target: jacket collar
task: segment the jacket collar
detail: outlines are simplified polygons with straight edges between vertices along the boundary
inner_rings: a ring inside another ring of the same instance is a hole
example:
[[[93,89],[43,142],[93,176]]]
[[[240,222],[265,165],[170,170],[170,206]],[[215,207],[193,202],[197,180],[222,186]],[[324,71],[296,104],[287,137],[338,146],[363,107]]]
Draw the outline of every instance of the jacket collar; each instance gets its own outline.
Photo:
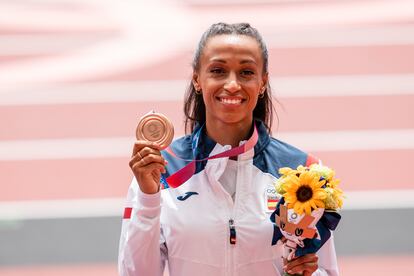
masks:
[[[205,124],[196,124],[195,128],[192,134],[191,133],[192,149],[194,158],[198,160],[206,158],[210,155],[217,143],[209,137],[206,134],[205,128]],[[270,137],[266,127],[263,122],[259,120],[255,120],[256,125],[258,133],[258,140],[254,148],[254,154],[255,156],[261,152],[268,145],[270,141]]]

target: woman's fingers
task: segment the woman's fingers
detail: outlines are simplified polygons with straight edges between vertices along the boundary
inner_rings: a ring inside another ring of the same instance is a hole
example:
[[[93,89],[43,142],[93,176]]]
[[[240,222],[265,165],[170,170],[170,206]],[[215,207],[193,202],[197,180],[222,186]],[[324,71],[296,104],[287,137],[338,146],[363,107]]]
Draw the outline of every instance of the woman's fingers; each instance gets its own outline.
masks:
[[[132,156],[129,164],[131,168],[137,163],[141,166],[143,166],[152,162],[159,162],[165,165],[166,165],[166,162],[161,156],[159,145],[158,145],[154,143],[142,140],[138,141],[137,140],[135,144],[134,144]],[[157,159],[156,156],[160,156],[162,160],[161,161],[158,157]]]
[[[156,154],[150,154],[143,156],[139,155],[139,153],[138,153],[130,160],[129,164],[132,170],[135,171],[139,169],[140,168],[144,168],[149,169],[148,165],[154,163],[161,164],[159,165],[163,167],[163,169],[166,164],[166,162],[164,158],[160,155]]]
[[[284,268],[288,273],[293,274],[300,273],[306,275],[310,275],[315,271],[318,269],[318,256],[315,254],[308,254],[301,257],[295,259],[288,262]]]
[[[161,173],[165,173],[165,167],[162,165],[158,163],[152,163],[145,166],[144,169],[145,170],[147,175],[154,173],[157,178],[159,178],[161,175]]]
[[[144,156],[151,154],[161,155],[161,152],[157,149],[152,148],[148,147],[143,147],[145,148],[142,148],[139,152],[142,157],[146,157]]]
[[[315,254],[306,254],[306,255],[296,258],[288,262],[288,266],[296,266],[305,263],[313,262],[317,262],[318,260],[318,256]]]
[[[311,275],[318,269],[318,267],[317,263],[306,263],[299,265],[294,267],[294,268],[286,270],[288,273],[294,275],[294,274]]]
[[[142,150],[147,147],[148,148],[156,150],[159,152],[160,151],[160,147],[158,144],[151,142],[143,140],[139,140],[135,142],[133,149],[132,155],[131,157],[135,156],[136,154]]]

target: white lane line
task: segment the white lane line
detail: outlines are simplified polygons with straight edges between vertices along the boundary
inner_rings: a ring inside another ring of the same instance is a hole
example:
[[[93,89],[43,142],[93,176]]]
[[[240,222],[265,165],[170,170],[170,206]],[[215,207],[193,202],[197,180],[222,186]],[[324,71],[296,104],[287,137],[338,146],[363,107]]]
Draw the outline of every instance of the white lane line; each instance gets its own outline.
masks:
[[[125,202],[125,198],[103,198],[101,199],[76,199],[54,200],[5,201],[0,203],[0,220],[50,219],[63,218],[105,217],[114,216],[122,218]],[[345,197],[343,210],[369,210],[414,208],[414,202],[412,199],[414,196],[414,190],[409,189],[405,190],[383,190],[353,191],[345,192]],[[388,200],[392,198],[397,200]]]
[[[134,142],[133,138],[121,137],[116,138],[98,138],[68,139],[21,140],[1,141],[0,144],[0,160],[6,161],[7,160],[37,160],[60,159],[89,158],[125,157],[129,156]]]
[[[101,30],[112,30],[116,25],[116,21],[110,15],[106,14],[104,9],[107,5],[102,4],[106,1],[101,1],[100,6],[94,1],[88,1],[90,3],[85,3],[86,1],[72,0],[70,4],[73,9],[67,8],[68,4],[63,2],[61,6],[57,5],[48,8],[44,1],[30,1],[26,2],[12,1],[4,1],[0,2],[0,8],[2,11],[2,16],[0,20],[1,25],[6,28],[28,30],[54,30],[65,31],[69,30],[73,31],[92,30],[100,31]],[[38,2],[36,7],[36,3],[29,2]]]
[[[359,210],[382,209],[395,209],[410,208],[414,208],[414,202],[413,198],[414,194],[414,189],[391,189],[389,190],[375,190],[353,191],[345,192],[346,197],[344,201],[344,210]]]
[[[386,150],[409,149],[414,149],[414,129],[396,129],[394,130],[360,130],[346,131],[342,130],[338,131],[326,131],[304,132],[288,132],[274,133],[273,135],[277,138],[296,146],[304,150],[312,152],[319,151],[347,151],[370,150]]]
[[[414,74],[377,74],[375,75],[342,75],[320,76],[290,77],[280,77],[272,78],[271,83],[274,94],[278,97],[284,97],[288,98],[295,97],[335,97],[358,96],[371,96],[394,95],[410,95],[414,94]]]
[[[323,1],[319,0],[257,0],[253,2],[250,0],[228,0],[224,1],[220,0],[186,0],[185,2],[192,5],[199,5],[204,7],[215,6],[219,6],[242,5],[247,5],[247,7],[252,7],[252,5],[265,5],[263,4],[270,5],[268,4],[277,5],[295,5],[300,4],[298,5],[321,4],[327,5],[330,3],[341,2],[341,0],[327,0]]]
[[[107,103],[141,101],[183,101],[186,88],[189,84],[189,80],[157,80],[155,81],[130,81],[90,83],[80,84],[70,84],[20,89],[16,90],[11,87],[0,87],[0,106],[19,105],[54,104],[93,103]],[[303,97],[381,96],[386,95],[414,95],[414,74],[380,74],[378,75],[345,75],[323,76],[291,77],[280,77],[272,78],[270,82],[275,96],[284,98]]]
[[[277,28],[269,29],[264,29],[263,36],[269,48],[300,48],[323,47],[341,47],[364,46],[375,46],[386,45],[390,46],[397,45],[410,45],[414,43],[414,26],[410,25],[401,26],[395,25],[396,26],[371,27],[359,26],[354,28],[350,26],[346,28],[334,27],[319,29],[312,29],[288,31],[282,30],[277,30]]]
[[[111,39],[120,35],[114,32],[107,31],[107,32],[86,33],[78,32],[80,33],[54,34],[29,34],[9,35],[5,34],[0,36],[0,53],[2,56],[39,55],[47,55],[45,56],[55,55],[56,53],[71,52],[87,46],[99,44],[106,40]]]
[[[0,141],[0,161],[23,160],[39,160],[62,159],[87,158],[108,158],[129,157],[134,140],[132,137],[116,137],[114,138],[96,138],[41,140],[18,140]],[[414,149],[414,129],[397,129],[395,130],[327,131],[313,132],[284,132],[273,134],[277,138],[287,142],[306,151],[314,152],[318,151],[389,150],[403,149],[410,150]]]
[[[13,201],[9,202],[0,202],[0,220],[40,219],[69,218],[96,217],[118,216],[122,217],[125,199],[120,198],[104,198],[100,199],[86,199],[52,200]]]
[[[358,46],[401,45],[409,45],[414,44],[414,26],[410,25],[380,26],[370,27],[358,26],[358,28],[349,27],[345,28],[312,29],[288,31],[275,28],[265,28],[262,32],[264,38],[269,49],[274,48],[291,48],[330,47]],[[3,55],[48,55],[56,53],[61,53],[65,51],[72,51],[78,47],[86,46],[101,42],[104,39],[116,39],[117,34],[113,32],[104,33],[100,32],[86,34],[79,32],[80,33],[58,34],[37,34],[15,35],[4,35],[0,36],[0,54]],[[187,47],[192,45],[183,45],[182,51],[192,51],[193,49]]]
[[[198,13],[199,19],[206,27],[213,22],[225,21],[223,22],[250,22],[260,30],[266,27],[271,28],[290,28],[290,29],[319,27],[322,29],[329,25],[343,26],[373,24],[404,22],[410,22],[414,14],[414,1],[398,0],[393,1],[385,0],[377,0],[375,1],[335,1],[332,4],[329,0],[305,5],[301,3],[289,5],[268,5],[256,6],[252,5],[224,6],[203,9]],[[227,1],[215,0],[222,3]]]

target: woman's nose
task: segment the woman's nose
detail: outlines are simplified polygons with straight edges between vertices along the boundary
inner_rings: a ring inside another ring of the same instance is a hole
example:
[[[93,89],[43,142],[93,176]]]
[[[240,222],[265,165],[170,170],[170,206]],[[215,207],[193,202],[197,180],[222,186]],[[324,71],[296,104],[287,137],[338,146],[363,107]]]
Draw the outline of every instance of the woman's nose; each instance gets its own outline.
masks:
[[[238,81],[236,76],[234,74],[230,74],[224,86],[224,89],[229,92],[232,93],[239,91],[241,88],[241,87]]]

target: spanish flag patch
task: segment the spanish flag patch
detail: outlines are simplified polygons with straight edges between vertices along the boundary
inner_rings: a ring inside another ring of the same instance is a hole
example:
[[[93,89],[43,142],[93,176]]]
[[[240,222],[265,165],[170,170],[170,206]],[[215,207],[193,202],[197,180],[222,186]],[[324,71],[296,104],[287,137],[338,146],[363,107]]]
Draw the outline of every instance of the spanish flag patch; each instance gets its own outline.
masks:
[[[276,208],[277,202],[278,204],[278,199],[270,199],[268,198],[267,202],[267,206],[269,211],[274,211]]]

